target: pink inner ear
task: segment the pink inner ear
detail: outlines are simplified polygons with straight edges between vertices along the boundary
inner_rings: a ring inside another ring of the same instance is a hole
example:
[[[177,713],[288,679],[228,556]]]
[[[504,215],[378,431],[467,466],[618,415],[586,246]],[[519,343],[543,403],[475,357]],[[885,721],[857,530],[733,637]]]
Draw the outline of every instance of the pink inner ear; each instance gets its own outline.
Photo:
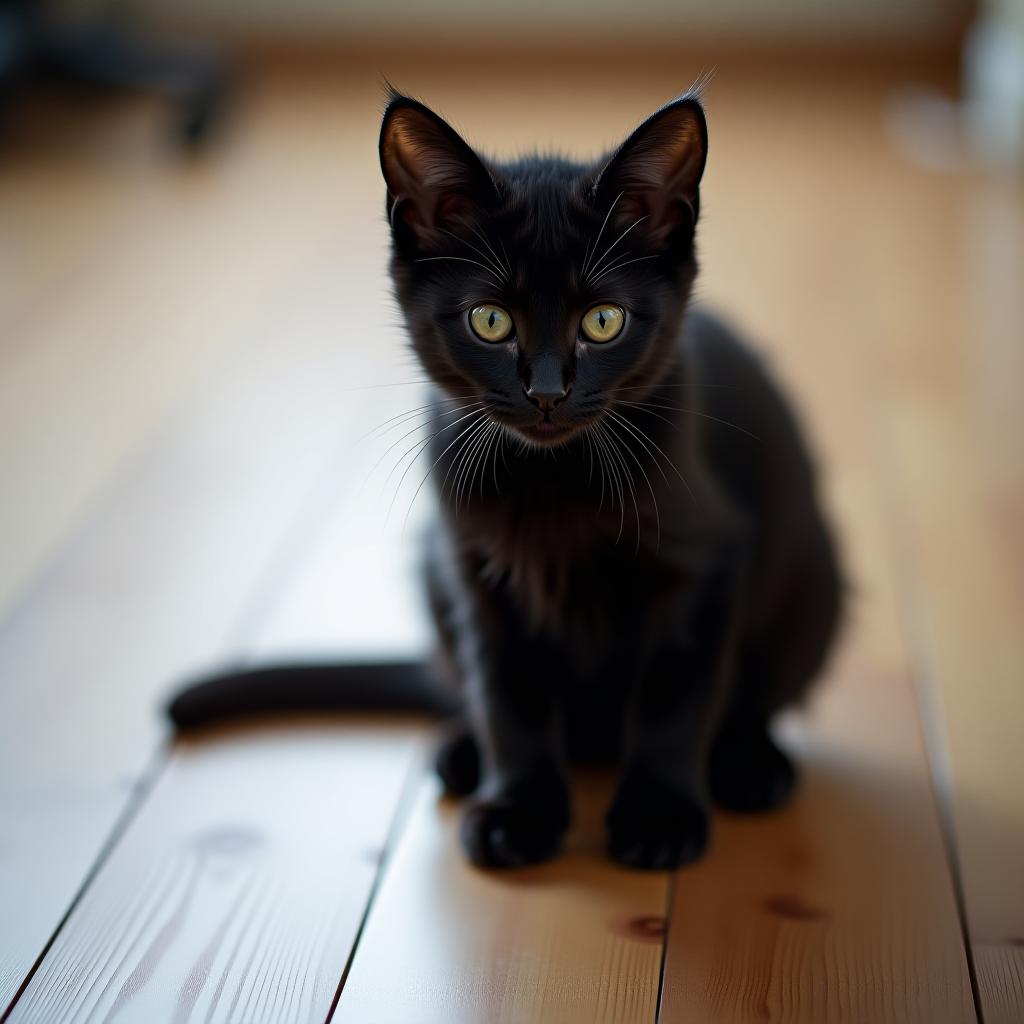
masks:
[[[621,157],[614,174],[617,186],[624,193],[617,212],[617,220],[623,228],[643,217],[645,221],[636,229],[656,245],[663,244],[678,226],[695,221],[695,202],[704,160],[703,137],[698,123],[691,111],[684,109],[668,112],[654,123],[641,127],[633,138],[633,145]]]
[[[437,223],[449,226],[474,226],[479,218],[479,209],[476,203],[466,196],[450,193],[443,196],[437,206],[435,213]]]
[[[417,232],[423,244],[443,243],[444,230],[456,230],[459,226],[471,227],[477,223],[477,207],[469,198],[453,194],[447,194],[435,199],[428,195],[422,195],[414,199],[406,196],[401,206],[399,214],[404,222]]]
[[[386,173],[390,191],[401,203],[399,217],[416,232],[422,244],[440,242],[443,228],[451,229],[476,220],[476,205],[470,194],[474,169],[452,151],[452,140],[418,113],[397,114],[385,150]]]

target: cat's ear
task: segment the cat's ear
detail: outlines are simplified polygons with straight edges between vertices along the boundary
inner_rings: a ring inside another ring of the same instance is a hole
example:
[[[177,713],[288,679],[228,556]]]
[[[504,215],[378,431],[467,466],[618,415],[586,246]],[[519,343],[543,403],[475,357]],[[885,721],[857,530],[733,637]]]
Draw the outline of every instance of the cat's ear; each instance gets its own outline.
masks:
[[[381,165],[388,192],[388,215],[397,242],[410,241],[419,249],[436,248],[445,242],[445,234],[476,225],[486,209],[498,201],[497,189],[491,175],[475,152],[444,120],[418,101],[393,92],[383,117],[379,148]]]
[[[688,241],[692,236],[699,210],[699,184],[705,167],[707,151],[707,126],[702,106],[694,95],[685,95],[670,102],[650,116],[626,139],[601,170],[594,186],[595,201],[603,208],[613,209],[613,222],[624,229],[629,225],[654,248],[669,248],[679,239]]]

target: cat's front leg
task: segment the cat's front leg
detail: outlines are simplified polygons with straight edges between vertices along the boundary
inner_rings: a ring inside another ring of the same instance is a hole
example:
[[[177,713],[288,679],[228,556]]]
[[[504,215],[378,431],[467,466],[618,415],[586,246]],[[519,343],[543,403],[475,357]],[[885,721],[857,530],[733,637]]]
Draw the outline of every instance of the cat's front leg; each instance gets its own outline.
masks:
[[[618,861],[636,868],[671,869],[699,858],[708,844],[710,823],[706,775],[708,753],[731,686],[734,637],[737,622],[739,574],[731,569],[716,569],[694,592],[680,593],[664,615],[654,624],[631,696],[620,782],[607,818],[610,854]]]
[[[461,836],[466,853],[476,865],[491,867],[517,867],[546,860],[558,852],[569,821],[569,796],[557,726],[552,667],[556,657],[545,642],[528,629],[515,608],[502,593],[486,590],[473,592],[471,614],[459,646],[470,714],[481,755],[482,782],[462,813]]]

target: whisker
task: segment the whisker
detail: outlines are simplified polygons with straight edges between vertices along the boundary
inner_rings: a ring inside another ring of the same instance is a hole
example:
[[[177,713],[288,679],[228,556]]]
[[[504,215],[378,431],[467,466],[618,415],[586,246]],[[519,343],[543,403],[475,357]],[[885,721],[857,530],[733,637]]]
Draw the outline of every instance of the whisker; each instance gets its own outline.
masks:
[[[490,268],[486,264],[482,263],[478,260],[455,256],[439,256],[435,257],[418,258],[415,262],[453,261],[460,262],[465,262],[479,267],[489,274],[495,279],[495,283],[500,287],[503,283],[500,277]]]
[[[484,440],[475,464],[467,493],[467,500],[472,491],[473,484],[479,472],[479,495],[482,501],[484,494],[484,483],[488,458],[497,428],[495,423],[491,421],[484,436]]]
[[[484,234],[473,226],[472,230],[485,246],[493,258],[496,265],[501,268],[507,278],[511,277],[511,268],[507,264],[502,262]]]
[[[625,418],[609,409],[609,413],[616,416],[621,422],[625,423],[633,430],[638,431],[655,450],[658,451],[679,478],[686,488],[692,500],[697,504],[696,496],[680,470],[659,445],[647,434],[634,425],[629,423]]]
[[[510,279],[513,276],[512,273],[511,263],[506,248],[502,239],[499,234],[498,241],[505,259],[505,265],[508,267]]]
[[[627,420],[613,409],[609,409],[608,414],[628,430],[651,457],[659,472],[667,484],[669,482],[668,478],[653,452],[647,446],[646,441],[651,439],[639,429],[635,427]]]
[[[645,411],[650,408],[658,408],[676,411],[708,419],[736,430],[762,444],[763,439],[745,428],[732,422],[702,411],[678,406],[647,403],[634,403],[619,399],[617,404],[629,406]],[[658,417],[664,419],[666,417]]]
[[[484,498],[484,484],[486,476],[486,472],[495,439],[497,430],[497,426],[492,420],[485,444],[479,463],[479,482],[478,493],[481,500]]]
[[[456,451],[441,483],[438,489],[438,496],[440,500],[444,501],[444,491],[449,474],[453,468],[456,470],[452,488],[449,492],[449,498],[453,494],[458,478],[462,471],[464,465],[466,451],[481,426],[482,420],[477,420],[472,424],[472,428],[467,431],[465,439]]]
[[[624,488],[622,479],[612,457],[605,423],[598,422],[596,438],[604,453],[610,478],[613,482],[620,506],[620,524],[615,543],[617,544],[621,539],[624,528],[625,509],[624,498]]]
[[[367,432],[359,436],[356,440],[361,441],[368,439],[386,427],[383,433],[389,432],[395,426],[387,427],[388,424],[398,425],[394,421],[405,420],[416,415],[432,410],[435,403],[431,402],[417,408],[400,413],[386,419]],[[434,402],[448,404],[463,401],[462,397],[436,399]]]
[[[598,466],[601,475],[600,480],[600,493],[598,511],[600,512],[603,508],[605,493],[606,481],[605,479],[606,475],[603,462],[598,458]],[[595,446],[594,439],[591,432],[591,428],[588,428],[587,435],[588,444],[590,445],[592,463],[590,468],[593,468],[593,460],[595,452]]]
[[[462,498],[471,467],[475,464],[476,454],[487,432],[489,421],[485,419],[478,423],[476,428],[458,453],[460,465],[453,484],[455,510],[457,516],[461,504]]]
[[[466,432],[474,426],[477,420],[473,419],[453,440],[449,442],[421,480],[414,493],[405,517],[403,521],[403,532],[407,524],[409,515],[420,490],[433,470],[453,444],[459,440]],[[401,490],[405,478],[411,467],[415,462],[415,458],[406,468],[400,479],[387,514],[389,518],[396,499]],[[449,429],[465,419],[472,417],[480,418],[486,415],[486,409],[477,408],[444,429]],[[427,440],[433,440],[433,437]]]
[[[617,400],[617,404],[621,406],[625,406],[636,409],[661,420],[669,425],[678,432],[681,432],[681,428],[678,424],[666,417],[655,412],[650,411],[650,408],[636,403],[629,402],[622,400]],[[666,406],[665,408],[675,408]]]
[[[496,422],[497,429],[496,434],[497,440],[494,447],[494,453],[492,461],[492,476],[495,488],[495,492],[500,496],[500,487],[498,479],[497,470],[498,456],[500,452],[504,461],[504,455],[503,451],[505,436],[504,427]]]
[[[762,438],[748,430],[736,424],[707,413],[701,411],[689,409],[681,409],[682,412],[700,417],[705,418],[729,427],[763,444]]]
[[[724,384],[691,383],[683,384],[658,383],[659,384],[628,385],[602,389],[608,393],[630,390],[643,390],[651,392],[656,392],[663,389],[718,389],[741,390],[738,385]]]
[[[647,260],[659,258],[660,254],[654,254],[625,260],[616,263],[601,271],[597,276],[590,279],[589,283],[592,285],[596,284],[601,278],[612,272],[634,263]]]
[[[343,394],[366,390],[423,384],[435,384],[436,382],[429,378],[422,378],[413,380],[366,385],[340,389],[339,393]]]
[[[467,240],[444,228],[441,228],[442,231],[460,243],[465,245],[478,254],[497,274],[499,279],[506,276],[503,269],[497,261],[489,256],[477,247]]]
[[[381,488],[382,492],[386,491],[392,478],[402,465],[406,458],[411,457],[403,469],[389,504],[387,516],[389,516],[407,475],[422,453],[428,449],[431,443],[445,431],[455,426],[479,410],[475,408],[468,413],[452,423],[438,429],[426,437],[412,443],[402,455],[397,459],[387,475]]]
[[[597,435],[599,424],[591,423],[586,428],[588,439],[592,446],[592,451],[597,457],[597,462],[601,475],[601,490],[599,502],[599,511],[603,508],[606,480],[606,473],[603,458],[603,454],[598,444],[599,439]]]
[[[592,280],[594,274],[598,273],[612,250],[636,227],[651,215],[645,214],[631,224],[608,247],[602,255],[600,260],[596,261],[594,268],[588,276],[588,281]]]
[[[457,512],[463,498],[469,504],[479,459],[488,436],[492,422],[488,419],[481,429],[477,432],[471,449],[466,454],[466,470],[461,481],[460,492],[456,499],[456,510]]]
[[[596,251],[608,222],[615,207],[625,193],[620,191],[609,207],[597,236],[593,244],[593,249],[588,248],[581,274],[585,280],[591,261],[591,257]]]
[[[625,449],[637,465],[646,483],[652,499],[656,525],[656,544],[655,549],[656,553],[660,551],[660,514],[656,494],[647,473],[639,459],[629,444],[624,444]],[[652,454],[652,460],[664,477],[664,473]],[[639,551],[639,517],[638,520],[637,554]]]
[[[611,443],[613,453],[621,468],[628,487],[635,514],[637,527],[637,534],[636,553],[639,553],[641,534],[641,522],[635,487],[633,479],[621,451],[622,444],[621,440],[613,431],[612,424],[608,423],[608,438]]]
[[[409,515],[410,515],[416,499],[420,491],[433,471],[453,445],[471,430],[477,427],[481,419],[485,418],[487,414],[486,408],[475,410],[473,414],[476,418],[471,421],[453,440],[449,442],[429,468],[426,473],[417,486],[409,505],[403,524],[403,531],[407,524]],[[439,495],[443,487],[443,483],[441,488],[439,488]],[[401,480],[399,483],[399,491],[401,488]],[[465,448],[465,441],[462,447]]]
[[[422,429],[423,424],[420,423],[402,435],[388,446],[382,454],[375,462],[367,474],[361,486],[365,485],[387,455],[404,440]],[[449,410],[442,414],[444,417],[471,407],[468,405],[457,409]],[[383,486],[386,487],[391,475],[400,463],[401,458],[385,479]],[[440,429],[428,438],[427,442],[443,430],[456,424],[453,423]],[[482,403],[470,403],[470,405],[482,405]],[[460,422],[456,419],[455,423]]]

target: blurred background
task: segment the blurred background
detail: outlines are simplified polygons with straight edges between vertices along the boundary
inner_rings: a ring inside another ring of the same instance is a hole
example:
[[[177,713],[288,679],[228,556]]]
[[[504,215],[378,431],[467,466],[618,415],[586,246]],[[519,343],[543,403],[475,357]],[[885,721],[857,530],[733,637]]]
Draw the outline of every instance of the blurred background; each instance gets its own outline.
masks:
[[[700,302],[720,308],[766,350],[810,425],[857,596],[838,672],[879,679],[891,671],[913,678],[936,791],[963,870],[969,924],[985,942],[1024,934],[1024,909],[1005,887],[1024,861],[1021,748],[1024,585],[1024,403],[1024,4],[1017,0],[717,0],[467,3],[182,0],[0,1],[0,810],[23,863],[63,848],[55,882],[22,908],[47,936],[165,732],[159,705],[183,675],[231,661],[422,652],[427,635],[414,577],[417,531],[430,501],[416,489],[428,467],[416,458],[422,374],[408,356],[386,277],[387,238],[376,146],[385,79],[432,105],[485,151],[502,157],[537,148],[588,156],[616,143],[649,111],[703,78],[711,148],[702,201]],[[885,697],[874,694],[864,721],[886,718]],[[12,899],[21,878],[13,869],[4,882]]]

